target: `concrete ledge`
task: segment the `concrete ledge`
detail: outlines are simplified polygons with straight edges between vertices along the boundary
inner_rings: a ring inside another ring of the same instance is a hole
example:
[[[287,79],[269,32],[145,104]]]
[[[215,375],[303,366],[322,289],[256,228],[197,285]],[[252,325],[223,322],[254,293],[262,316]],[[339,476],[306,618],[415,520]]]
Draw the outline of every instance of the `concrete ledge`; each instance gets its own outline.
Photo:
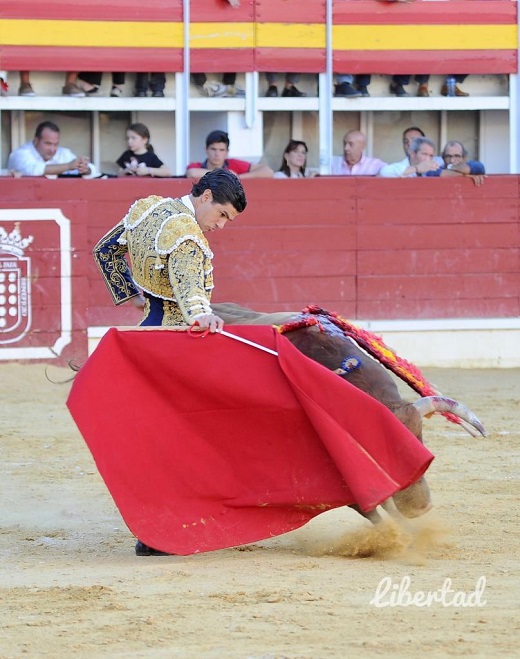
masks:
[[[356,321],[357,325],[382,337],[386,344],[402,357],[422,368],[427,367],[454,368],[520,368],[520,318],[478,319],[406,320]],[[109,327],[90,327],[88,331],[88,348],[90,355]]]

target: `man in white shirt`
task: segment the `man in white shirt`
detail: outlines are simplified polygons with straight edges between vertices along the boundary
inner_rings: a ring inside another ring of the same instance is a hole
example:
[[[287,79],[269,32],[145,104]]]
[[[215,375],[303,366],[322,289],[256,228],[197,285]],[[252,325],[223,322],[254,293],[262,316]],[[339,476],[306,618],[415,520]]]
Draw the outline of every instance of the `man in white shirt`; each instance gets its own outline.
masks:
[[[389,177],[414,177],[426,175],[428,172],[437,171],[440,167],[439,163],[435,159],[435,145],[429,138],[423,137],[417,137],[412,143],[408,150],[409,155],[406,159],[389,165],[381,170],[380,176]]]
[[[382,167],[378,175],[382,177],[389,177],[393,178],[398,177],[402,177],[404,172],[409,168],[411,163],[410,158],[410,154],[411,146],[417,138],[425,137],[424,131],[417,127],[413,126],[408,128],[403,132],[402,141],[403,149],[406,155],[406,156],[403,160],[389,164]],[[442,158],[435,156],[433,160],[437,163],[438,167],[433,169],[443,166]]]
[[[351,130],[346,133],[343,138],[343,156],[334,156],[332,159],[331,172],[333,175],[370,176],[376,176],[386,163],[378,158],[370,157],[364,155],[364,150],[366,146],[366,137],[360,130]]]
[[[44,121],[37,126],[33,140],[21,146],[10,154],[7,165],[8,169],[24,176],[55,176],[63,174],[80,176],[86,178],[93,178],[99,176],[99,172],[86,156],[77,157],[70,149],[59,146],[60,136],[60,131],[58,126],[51,121]]]

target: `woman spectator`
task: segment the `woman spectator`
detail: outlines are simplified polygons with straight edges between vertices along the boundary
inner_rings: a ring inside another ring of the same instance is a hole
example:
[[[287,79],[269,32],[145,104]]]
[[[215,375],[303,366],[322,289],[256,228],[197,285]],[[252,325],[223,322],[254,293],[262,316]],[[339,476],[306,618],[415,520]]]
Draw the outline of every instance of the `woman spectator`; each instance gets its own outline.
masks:
[[[273,178],[303,178],[311,175],[306,168],[306,161],[308,150],[306,143],[302,141],[291,139],[287,145],[284,151],[281,165],[279,170],[274,173]]]
[[[170,169],[159,159],[150,143],[150,133],[147,127],[141,123],[135,123],[130,125],[126,132],[126,138],[128,149],[116,161],[120,168],[117,175],[121,177],[130,175],[134,176],[172,177]]]

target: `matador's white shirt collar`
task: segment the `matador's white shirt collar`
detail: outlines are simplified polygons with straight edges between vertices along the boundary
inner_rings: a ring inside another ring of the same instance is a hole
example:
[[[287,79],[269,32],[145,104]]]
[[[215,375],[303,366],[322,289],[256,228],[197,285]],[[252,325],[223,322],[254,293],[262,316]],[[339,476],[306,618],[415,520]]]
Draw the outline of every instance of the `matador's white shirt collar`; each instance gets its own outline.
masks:
[[[181,197],[181,201],[195,216],[195,209],[189,195],[184,195],[186,196]]]

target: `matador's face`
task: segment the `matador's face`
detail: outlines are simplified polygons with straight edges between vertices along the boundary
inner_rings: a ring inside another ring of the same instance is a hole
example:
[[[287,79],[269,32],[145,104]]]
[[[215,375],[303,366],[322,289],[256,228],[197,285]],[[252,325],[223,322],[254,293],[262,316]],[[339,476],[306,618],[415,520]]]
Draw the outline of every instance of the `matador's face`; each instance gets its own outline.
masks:
[[[203,232],[213,231],[217,229],[223,229],[227,222],[233,220],[239,213],[230,202],[225,204],[214,202],[211,190],[206,189],[200,197],[195,198],[195,217],[200,227]]]

